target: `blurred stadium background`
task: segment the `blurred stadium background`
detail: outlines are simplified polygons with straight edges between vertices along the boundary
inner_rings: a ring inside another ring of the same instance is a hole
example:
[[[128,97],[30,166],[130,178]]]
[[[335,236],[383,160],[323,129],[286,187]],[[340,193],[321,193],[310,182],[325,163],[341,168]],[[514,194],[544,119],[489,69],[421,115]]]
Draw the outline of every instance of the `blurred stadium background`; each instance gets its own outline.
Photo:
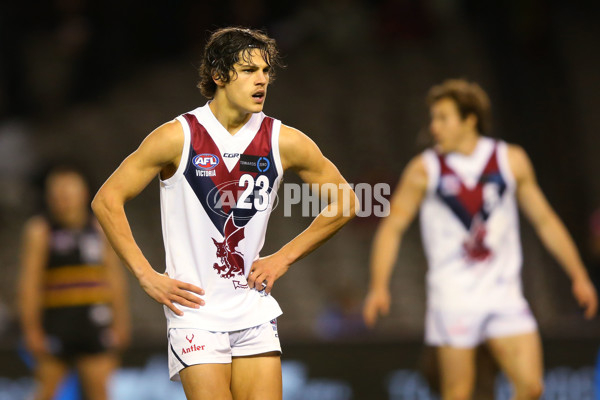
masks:
[[[206,102],[196,88],[198,59],[207,33],[221,26],[238,25],[266,29],[278,42],[287,65],[269,91],[265,112],[309,134],[350,182],[388,182],[393,186],[406,162],[424,146],[423,130],[428,118],[423,97],[430,86],[450,77],[462,77],[479,82],[492,98],[495,135],[525,147],[533,160],[542,187],[575,238],[597,285],[600,281],[600,183],[599,179],[600,85],[600,7],[596,1],[478,0],[314,0],[302,2],[266,0],[192,1],[116,1],[56,0],[40,2],[2,1],[0,9],[0,399],[20,399],[31,387],[30,373],[18,353],[19,332],[16,320],[16,281],[21,228],[25,219],[41,209],[40,177],[48,163],[63,158],[83,162],[97,187],[154,127]],[[285,312],[279,321],[287,399],[430,399],[429,391],[418,375],[425,306],[425,264],[416,223],[406,238],[394,277],[392,312],[370,333],[360,323],[360,309],[367,282],[369,249],[378,218],[355,219],[326,245],[297,264],[277,283],[274,294]],[[525,257],[523,276],[525,291],[538,320],[545,345],[548,399],[593,399],[594,362],[600,341],[600,321],[586,322],[571,296],[569,281],[542,246],[529,225],[521,224]],[[181,396],[178,385],[167,383],[165,322],[162,311],[130,278],[130,292],[134,330],[132,347],[123,355],[123,369],[116,379],[120,398],[148,400]],[[127,206],[136,240],[157,270],[164,269],[157,181]],[[292,218],[284,218],[282,206],[272,216],[264,254],[276,249],[310,223],[295,207]],[[499,398],[507,398],[501,379],[497,387]]]

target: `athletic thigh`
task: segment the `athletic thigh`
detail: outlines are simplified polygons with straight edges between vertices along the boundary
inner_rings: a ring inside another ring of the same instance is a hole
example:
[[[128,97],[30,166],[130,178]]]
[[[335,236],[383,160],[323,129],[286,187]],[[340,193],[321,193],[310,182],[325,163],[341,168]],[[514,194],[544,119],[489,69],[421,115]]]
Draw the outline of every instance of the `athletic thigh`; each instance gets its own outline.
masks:
[[[182,369],[179,374],[187,400],[232,400],[231,392],[230,390],[232,370],[231,364],[197,364]]]
[[[111,376],[118,364],[118,360],[116,355],[112,353],[100,353],[96,354],[79,356],[76,362],[77,371],[80,377],[83,389],[88,400],[105,400],[109,398],[108,389]]]
[[[541,384],[543,377],[543,357],[540,337],[538,331],[504,337],[500,337],[488,339],[487,343],[493,355],[510,380],[517,386],[524,385],[530,385],[532,382]]]
[[[232,367],[231,388],[234,400],[280,400],[282,397],[282,380],[280,352],[270,352],[263,354],[240,357],[234,357],[232,361]]]
[[[438,356],[438,361],[440,370],[441,394],[444,399],[469,399],[473,392],[475,377],[475,356],[476,352],[475,348],[464,348],[445,346],[441,346],[437,348]]]

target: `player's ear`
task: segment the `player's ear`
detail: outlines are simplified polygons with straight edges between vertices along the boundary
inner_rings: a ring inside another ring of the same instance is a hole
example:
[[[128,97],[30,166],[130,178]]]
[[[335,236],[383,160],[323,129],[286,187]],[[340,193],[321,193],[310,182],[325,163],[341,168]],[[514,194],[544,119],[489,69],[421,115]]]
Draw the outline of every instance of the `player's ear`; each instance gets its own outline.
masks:
[[[471,113],[470,115],[469,113],[465,119],[465,124],[466,122],[468,126],[473,129],[476,130],[477,128],[478,119],[476,115]]]
[[[223,87],[225,85],[220,75],[215,73],[215,74],[212,75],[213,82],[219,87]]]

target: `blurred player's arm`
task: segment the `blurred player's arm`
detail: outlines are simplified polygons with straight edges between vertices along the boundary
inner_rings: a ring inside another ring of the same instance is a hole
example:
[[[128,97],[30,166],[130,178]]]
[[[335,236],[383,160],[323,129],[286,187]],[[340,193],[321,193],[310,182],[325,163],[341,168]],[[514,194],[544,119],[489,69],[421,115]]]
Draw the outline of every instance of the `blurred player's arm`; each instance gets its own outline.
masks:
[[[43,276],[45,272],[45,266],[48,259],[49,227],[42,217],[33,217],[26,224],[23,234],[23,243],[21,253],[21,265],[19,279],[19,289],[18,293],[20,320],[27,348],[36,356],[46,352],[45,337],[42,321],[42,310]]]
[[[270,293],[275,281],[287,271],[290,265],[301,259],[320,246],[355,216],[358,205],[358,201],[354,192],[334,164],[323,155],[317,145],[309,138],[298,130],[282,125],[279,142],[282,164],[284,170],[290,169],[295,171],[305,183],[318,185],[320,191],[323,184],[330,184],[336,189],[328,191],[329,195],[328,204],[305,230],[274,254],[260,259],[253,264],[248,281],[250,286],[258,289],[262,289],[262,282],[266,283],[266,292]]]
[[[403,173],[399,183],[391,198],[390,214],[381,221],[376,232],[372,248],[370,262],[370,280],[369,289],[363,310],[363,317],[367,326],[372,327],[380,314],[388,315],[390,306],[390,279],[404,233],[414,218],[426,193],[427,183],[427,172],[421,156],[417,156],[408,164]]]
[[[590,279],[573,240],[563,223],[552,208],[538,185],[532,165],[529,158],[524,150],[518,146],[511,145],[508,149],[508,155],[510,166],[517,183],[517,196],[521,209],[532,224],[544,245],[562,267],[571,279],[573,293],[580,306],[584,307],[586,319],[592,318],[597,312],[597,296],[596,291]]]
[[[159,274],[151,266],[134,240],[124,209],[124,204],[136,196],[162,171],[167,173],[176,171],[181,157],[184,139],[181,124],[176,120],[163,125],[148,135],[136,151],[126,158],[113,174],[108,179],[97,193],[92,203],[92,208],[110,243],[125,264],[139,281],[146,293],[158,302],[165,305],[178,315],[184,315],[173,303],[177,303],[195,309],[205,302],[192,293],[203,295],[204,291],[199,287],[172,279],[165,274]]]
[[[128,295],[127,290],[127,281],[122,267],[116,254],[106,238],[104,238],[105,245],[104,248],[104,265],[107,271],[107,277],[110,288],[113,317],[112,329],[113,333],[114,344],[117,349],[122,350],[126,348],[130,343],[131,331],[131,319]]]

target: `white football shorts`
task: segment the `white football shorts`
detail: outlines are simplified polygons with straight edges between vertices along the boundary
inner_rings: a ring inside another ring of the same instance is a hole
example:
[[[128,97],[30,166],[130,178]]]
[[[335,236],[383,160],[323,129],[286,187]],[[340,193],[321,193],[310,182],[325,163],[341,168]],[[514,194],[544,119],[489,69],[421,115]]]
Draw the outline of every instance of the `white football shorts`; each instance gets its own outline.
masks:
[[[253,327],[237,331],[227,332],[215,332],[191,328],[175,328],[169,329],[168,338],[168,357],[170,380],[180,381],[179,372],[190,365],[207,364],[232,363],[232,357],[248,356],[272,352],[282,353],[277,328],[277,320],[273,319],[269,322]]]
[[[426,314],[425,335],[426,344],[434,346],[448,346],[460,348],[473,348],[491,338],[506,337],[533,332],[537,331],[537,324],[528,306],[514,310],[504,310],[489,312],[472,312],[444,311],[429,309]]]

